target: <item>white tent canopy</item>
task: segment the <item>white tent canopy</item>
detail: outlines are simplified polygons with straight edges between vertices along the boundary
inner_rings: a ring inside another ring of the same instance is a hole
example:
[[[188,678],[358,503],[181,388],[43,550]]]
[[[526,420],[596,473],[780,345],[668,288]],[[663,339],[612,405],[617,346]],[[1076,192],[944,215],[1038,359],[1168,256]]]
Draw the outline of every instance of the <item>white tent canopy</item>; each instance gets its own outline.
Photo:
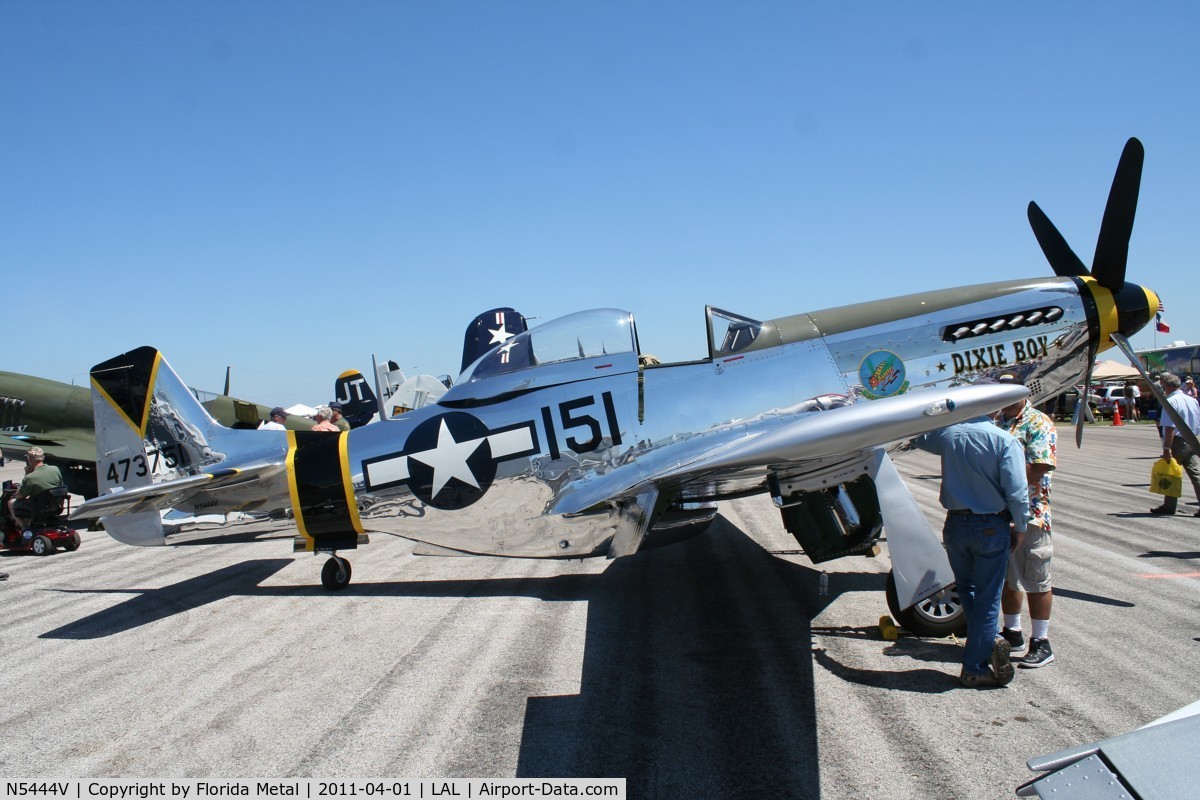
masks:
[[[287,413],[292,415],[306,417],[313,417],[316,413],[316,409],[303,404],[297,404],[285,409]]]
[[[1092,371],[1092,380],[1097,381],[1135,380],[1141,377],[1139,370],[1127,364],[1112,360],[1097,362]]]

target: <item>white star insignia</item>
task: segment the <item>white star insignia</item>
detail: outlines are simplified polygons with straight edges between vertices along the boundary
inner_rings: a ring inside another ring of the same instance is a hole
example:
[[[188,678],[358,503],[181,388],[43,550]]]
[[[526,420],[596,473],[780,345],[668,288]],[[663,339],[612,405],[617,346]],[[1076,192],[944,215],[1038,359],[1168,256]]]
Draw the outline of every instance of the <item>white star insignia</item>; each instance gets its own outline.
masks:
[[[437,446],[432,450],[409,454],[409,458],[419,461],[433,468],[434,472],[431,497],[436,497],[440,491],[453,477],[478,489],[481,488],[467,462],[485,439],[477,439],[460,442],[456,442],[443,419],[440,425]]]
[[[510,353],[517,343],[514,341],[506,344],[498,349],[498,352],[500,356],[500,363],[509,364],[510,357]]]
[[[488,329],[488,331],[491,335],[491,339],[488,344],[502,344],[514,336],[502,326],[497,330]]]

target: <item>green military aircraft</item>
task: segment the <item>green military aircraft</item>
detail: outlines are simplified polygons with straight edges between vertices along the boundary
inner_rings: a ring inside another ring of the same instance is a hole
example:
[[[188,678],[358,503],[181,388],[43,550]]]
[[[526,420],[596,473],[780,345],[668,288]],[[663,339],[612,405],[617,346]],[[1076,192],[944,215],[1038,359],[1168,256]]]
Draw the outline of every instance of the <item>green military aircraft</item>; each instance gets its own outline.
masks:
[[[91,388],[67,384],[30,375],[0,371],[0,451],[9,456],[20,455],[35,445],[45,451],[47,463],[59,466],[70,491],[89,499],[97,495],[96,454]],[[269,417],[271,408],[229,396],[227,379],[225,394],[216,394],[192,389],[193,393],[216,421],[228,428],[255,428]],[[284,426],[293,430],[310,430],[315,422],[304,417],[289,415]]]

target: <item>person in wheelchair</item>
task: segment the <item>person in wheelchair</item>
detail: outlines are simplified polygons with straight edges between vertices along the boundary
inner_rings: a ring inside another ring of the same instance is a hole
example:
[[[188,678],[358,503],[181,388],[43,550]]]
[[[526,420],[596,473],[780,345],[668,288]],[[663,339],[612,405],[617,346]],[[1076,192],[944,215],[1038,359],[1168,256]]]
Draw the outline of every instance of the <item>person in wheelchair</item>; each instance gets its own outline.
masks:
[[[44,451],[39,447],[32,447],[25,455],[27,464],[24,477],[17,491],[9,501],[9,513],[24,532],[25,538],[31,538],[30,526],[36,522],[42,522],[45,515],[50,514],[56,516],[61,504],[62,491],[65,487],[61,472],[57,466],[46,465]]]

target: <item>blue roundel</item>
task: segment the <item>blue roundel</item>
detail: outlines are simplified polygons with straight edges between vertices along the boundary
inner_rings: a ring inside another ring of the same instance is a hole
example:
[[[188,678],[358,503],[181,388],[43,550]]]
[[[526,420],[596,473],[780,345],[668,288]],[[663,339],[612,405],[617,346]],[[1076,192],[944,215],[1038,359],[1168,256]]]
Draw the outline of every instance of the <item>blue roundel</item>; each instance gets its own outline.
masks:
[[[887,397],[902,392],[906,386],[905,377],[906,373],[904,363],[897,354],[887,350],[877,350],[868,354],[860,364],[859,377],[865,395],[874,398]]]

